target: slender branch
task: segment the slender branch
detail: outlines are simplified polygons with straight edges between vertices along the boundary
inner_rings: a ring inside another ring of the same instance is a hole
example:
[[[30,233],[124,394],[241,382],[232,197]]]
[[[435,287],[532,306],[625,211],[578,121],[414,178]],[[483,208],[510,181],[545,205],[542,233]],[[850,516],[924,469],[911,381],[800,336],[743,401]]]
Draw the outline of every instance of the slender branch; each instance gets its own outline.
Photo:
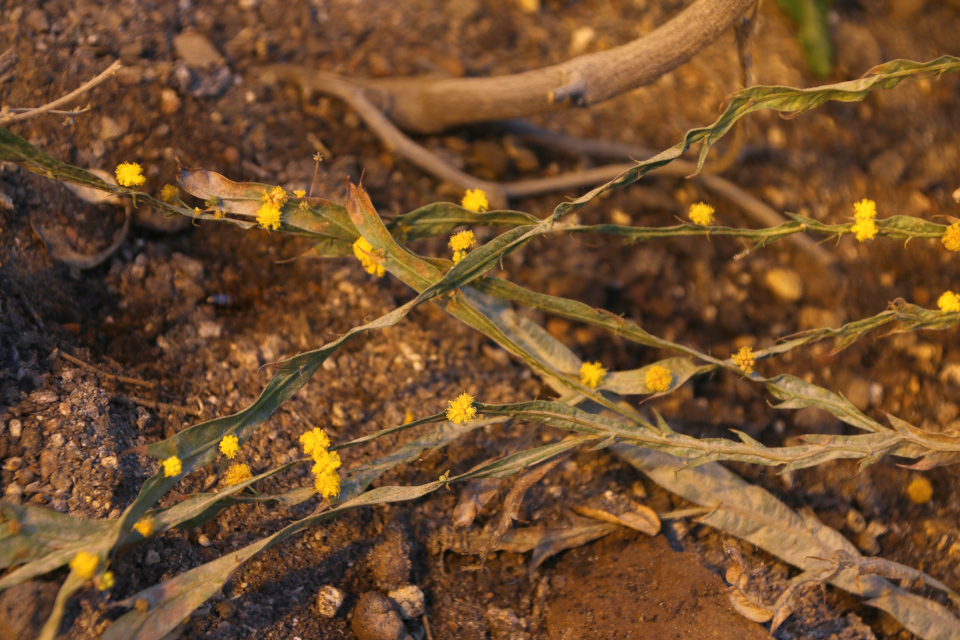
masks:
[[[654,81],[686,61],[717,39],[753,4],[756,0],[696,0],[688,8],[651,33],[624,45],[603,51],[583,55],[559,64],[518,74],[486,78],[427,78],[421,77],[375,80],[349,79],[351,83],[364,88],[375,105],[406,132],[433,133],[465,124],[527,116],[559,108],[565,104],[582,107],[603,101]],[[334,74],[315,72],[318,89],[328,83],[343,82],[343,78]]]
[[[6,126],[11,123],[25,120],[56,109],[62,105],[72,101],[81,95],[87,92],[103,82],[110,77],[122,66],[119,61],[115,61],[112,65],[92,79],[68,94],[45,105],[13,115],[4,116],[0,116],[0,126]]]

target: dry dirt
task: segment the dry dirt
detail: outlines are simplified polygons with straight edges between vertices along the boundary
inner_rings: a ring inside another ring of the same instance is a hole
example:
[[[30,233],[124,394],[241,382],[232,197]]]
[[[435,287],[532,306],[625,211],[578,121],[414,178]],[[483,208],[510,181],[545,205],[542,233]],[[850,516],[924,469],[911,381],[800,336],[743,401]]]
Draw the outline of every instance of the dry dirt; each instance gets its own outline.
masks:
[[[0,4],[0,53],[13,47],[20,61],[0,76],[0,103],[32,107],[56,98],[120,58],[125,69],[88,96],[93,109],[77,116],[41,116],[11,129],[64,162],[111,171],[121,161],[142,162],[153,191],[174,178],[178,161],[240,178],[306,189],[314,173],[313,153],[324,147],[317,188],[326,198],[342,199],[342,179],[361,176],[381,213],[397,214],[458,193],[390,154],[347,108],[333,99],[303,100],[296,88],[255,82],[258,64],[291,62],[357,76],[503,74],[564,60],[588,24],[595,30],[584,51],[616,46],[660,25],[685,2],[547,0],[533,16],[499,0],[330,1],[320,0],[26,1]],[[270,375],[261,365],[318,345],[411,299],[409,290],[391,278],[373,280],[353,260],[277,262],[307,250],[303,240],[212,224],[193,226],[139,212],[133,232],[106,265],[82,272],[50,259],[29,221],[61,227],[75,250],[89,254],[108,246],[124,219],[123,209],[83,204],[64,188],[7,163],[0,168],[0,191],[13,205],[0,208],[0,472],[5,499],[86,517],[116,517],[131,501],[155,463],[122,451],[169,436],[199,420],[235,412],[253,401]],[[351,638],[350,614],[362,593],[383,588],[382,558],[404,553],[398,577],[423,589],[431,638],[760,638],[766,631],[735,614],[724,597],[722,535],[692,523],[668,527],[655,540],[624,532],[554,557],[531,573],[525,556],[498,552],[477,572],[474,558],[430,553],[427,541],[450,523],[458,487],[406,504],[360,510],[271,549],[247,565],[184,625],[182,638]],[[839,263],[830,275],[784,242],[734,262],[741,245],[730,239],[685,239],[625,246],[609,238],[552,236],[536,240],[504,262],[509,277],[536,290],[577,299],[636,320],[653,333],[724,357],[741,344],[766,344],[800,329],[874,315],[897,297],[931,307],[941,291],[960,287],[960,264],[932,241],[829,244]],[[949,195],[960,185],[960,78],[947,76],[908,83],[858,104],[832,104],[792,121],[763,113],[749,118],[746,147],[726,177],[776,207],[832,222],[849,220],[851,202],[870,196],[884,215],[952,216],[959,210]],[[294,457],[299,433],[320,424],[338,443],[439,409],[462,390],[490,403],[531,399],[545,391],[537,379],[482,337],[431,307],[421,307],[399,326],[351,343],[257,432],[240,455],[258,473]],[[770,469],[735,465],[737,472],[853,537],[851,511],[886,528],[878,552],[960,588],[960,493],[953,468],[929,471],[935,497],[924,506],[910,503],[903,490],[914,474],[887,459],[857,476],[855,463],[834,463],[780,477]],[[888,412],[931,431],[954,429],[960,412],[960,348],[951,332],[869,337],[836,356],[823,344],[762,365],[836,389],[875,418]],[[664,149],[691,127],[709,123],[738,80],[734,38],[729,33],[695,59],[648,87],[587,110],[555,113],[535,121],[571,134]],[[62,632],[65,638],[96,638],[119,613],[108,604],[269,534],[316,507],[313,501],[297,507],[236,506],[199,530],[165,533],[123,556],[110,598],[87,590],[70,603]],[[830,17],[839,53],[833,81],[854,78],[876,63],[901,57],[924,61],[960,49],[960,13],[947,2],[838,2]],[[761,390],[726,372],[695,381],[652,406],[685,433],[715,437],[740,428],[770,446],[807,432],[842,433],[844,425],[816,411],[777,412]],[[520,513],[524,524],[564,524],[573,506],[606,492],[639,496],[658,512],[685,507],[610,453],[580,451],[531,490]],[[586,160],[526,149],[476,126],[421,141],[483,178],[510,180],[590,166]],[[582,221],[665,225],[697,199],[713,201],[724,224],[753,225],[734,205],[714,198],[689,181],[653,178],[603,198],[580,213]],[[894,622],[833,590],[810,596],[776,635],[780,638],[909,638]],[[382,477],[379,484],[420,483],[557,434],[529,425],[483,430]],[[814,85],[787,19],[768,1],[754,51],[758,84]],[[609,369],[634,368],[667,356],[582,326],[530,313],[586,359],[601,359]],[[32,637],[62,570],[0,599],[1,611],[21,611],[23,637]],[[761,552],[740,544],[764,585],[780,586],[793,571]],[[418,432],[373,441],[344,455],[346,469],[395,449]],[[787,269],[804,284],[799,300],[778,299],[766,280],[774,267]],[[338,616],[317,615],[316,593],[331,584],[348,594]],[[305,470],[265,480],[259,490],[273,493],[310,482]],[[542,217],[569,192],[512,203]],[[184,480],[165,501],[203,489],[203,472]],[[477,527],[498,517],[500,498],[481,513]],[[439,255],[443,241],[418,242],[416,251]],[[173,39],[186,31],[203,35],[176,48]],[[407,623],[415,638],[426,635],[422,620]]]

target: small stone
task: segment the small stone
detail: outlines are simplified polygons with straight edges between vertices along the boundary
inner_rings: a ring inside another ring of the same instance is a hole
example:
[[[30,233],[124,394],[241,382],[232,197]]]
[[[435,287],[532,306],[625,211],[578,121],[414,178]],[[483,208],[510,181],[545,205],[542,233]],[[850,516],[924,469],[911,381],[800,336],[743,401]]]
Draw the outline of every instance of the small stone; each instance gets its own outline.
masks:
[[[407,584],[389,592],[387,595],[398,607],[403,618],[408,619],[417,618],[425,613],[425,597],[421,589],[415,585],[411,584]]]
[[[0,638],[7,640],[30,640],[39,636],[43,624],[51,613],[58,588],[54,582],[30,581],[13,586],[0,594]]]
[[[142,563],[146,566],[151,566],[159,563],[161,559],[159,554],[157,551],[150,549],[146,554]]]
[[[101,121],[100,138],[105,141],[116,139],[123,135],[124,131],[116,121],[108,116],[104,116]]]
[[[778,267],[769,270],[765,275],[765,282],[775,297],[784,302],[796,302],[802,298],[804,292],[803,281],[799,273],[794,270],[789,268]]]
[[[169,115],[175,113],[180,109],[182,103],[180,98],[174,89],[165,89],[161,91],[160,102],[160,110],[162,114]]]
[[[5,461],[3,466],[3,470],[8,471],[14,471],[19,470],[22,465],[23,461],[21,457],[11,457]]]
[[[485,613],[485,618],[490,630],[491,637],[495,640],[527,640],[531,637],[525,630],[526,623],[511,609],[502,609],[498,607],[492,606]]]
[[[50,27],[49,21],[45,13],[39,9],[34,9],[28,12],[24,20],[24,25],[38,32],[48,32]]]
[[[195,32],[183,32],[174,37],[173,44],[176,55],[186,63],[188,67],[199,69],[208,69],[221,66],[226,62],[221,54],[205,35]]]
[[[317,612],[321,617],[330,618],[335,617],[345,598],[344,592],[337,588],[331,585],[325,585],[320,588],[317,599]]]
[[[852,376],[843,384],[841,392],[855,407],[861,411],[867,410],[870,406],[870,382],[858,376]]]
[[[58,463],[56,454],[47,448],[40,453],[40,465],[41,477],[43,481],[47,481],[57,469],[59,465]]]
[[[208,547],[213,544],[209,537],[205,534],[200,534],[198,537],[198,543],[203,547]]]
[[[41,391],[36,391],[30,394],[29,398],[38,405],[46,405],[54,402],[59,398],[56,392],[49,390],[43,390]]]
[[[22,422],[18,419],[13,419],[8,424],[10,435],[14,438],[20,438],[22,431]]]
[[[361,596],[353,612],[351,627],[358,640],[403,640],[407,634],[406,629],[399,615],[393,608],[389,600],[377,592],[367,592]]]

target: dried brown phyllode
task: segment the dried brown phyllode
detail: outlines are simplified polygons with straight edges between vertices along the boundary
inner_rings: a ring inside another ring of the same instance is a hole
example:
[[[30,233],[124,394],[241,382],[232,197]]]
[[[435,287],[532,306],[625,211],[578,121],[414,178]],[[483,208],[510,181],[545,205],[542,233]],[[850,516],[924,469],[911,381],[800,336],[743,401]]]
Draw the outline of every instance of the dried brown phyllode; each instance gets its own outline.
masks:
[[[394,589],[404,583],[408,583],[411,569],[410,550],[410,544],[404,532],[398,528],[390,527],[386,532],[367,557],[367,563],[372,577],[378,588],[384,590]]]

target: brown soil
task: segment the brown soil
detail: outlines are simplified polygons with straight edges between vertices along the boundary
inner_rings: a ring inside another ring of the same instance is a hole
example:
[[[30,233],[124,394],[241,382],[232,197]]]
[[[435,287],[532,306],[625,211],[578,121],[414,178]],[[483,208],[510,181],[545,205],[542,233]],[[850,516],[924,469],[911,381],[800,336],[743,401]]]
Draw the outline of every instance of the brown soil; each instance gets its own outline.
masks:
[[[76,251],[89,254],[108,246],[123,221],[123,210],[83,204],[62,187],[3,163],[0,190],[14,205],[0,210],[0,471],[5,500],[35,504],[83,517],[115,517],[129,504],[156,463],[122,451],[169,436],[196,421],[237,411],[255,399],[270,374],[260,366],[318,345],[411,299],[395,279],[371,279],[351,260],[278,262],[308,249],[302,240],[207,223],[170,233],[171,221],[139,212],[139,224],[107,264],[83,273],[51,260],[29,222],[60,226]],[[363,77],[433,73],[493,75],[555,63],[571,55],[572,33],[588,24],[596,32],[586,51],[618,45],[665,22],[684,2],[546,1],[534,16],[498,0],[415,1],[211,0],[207,2],[26,0],[0,6],[0,53],[13,47],[20,61],[0,79],[5,106],[36,106],[62,95],[119,58],[126,68],[90,94],[90,113],[35,118],[11,129],[61,160],[109,171],[123,160],[143,163],[153,192],[174,178],[177,162],[295,189],[309,187],[319,140],[327,149],[316,189],[331,200],[343,199],[343,178],[360,176],[384,215],[458,195],[387,152],[343,105],[331,99],[303,100],[294,87],[261,85],[253,79],[259,63],[292,62]],[[403,578],[423,589],[432,638],[613,637],[752,637],[763,630],[732,612],[718,577],[727,566],[720,534],[695,524],[670,526],[653,542],[623,533],[562,554],[530,573],[524,555],[496,553],[482,571],[466,571],[476,558],[430,553],[428,541],[451,520],[458,487],[406,504],[363,509],[271,549],[249,563],[184,625],[182,638],[351,638],[349,614],[362,593],[383,588],[375,562],[399,530],[412,563]],[[550,236],[505,260],[506,275],[533,289],[577,299],[632,318],[656,334],[723,356],[742,343],[768,344],[799,329],[874,315],[897,297],[932,307],[941,291],[959,287],[960,266],[933,241],[829,244],[839,263],[832,277],[784,242],[736,262],[737,241],[688,239],[626,246],[607,238]],[[727,177],[780,209],[835,222],[849,220],[851,202],[870,196],[885,215],[956,216],[951,194],[960,183],[960,78],[915,81],[857,104],[831,104],[790,122],[765,113],[749,118],[746,149]],[[257,473],[292,459],[300,432],[320,424],[338,443],[436,410],[464,390],[490,403],[531,399],[544,392],[540,383],[488,341],[434,308],[423,306],[397,327],[348,344],[246,444],[240,457]],[[851,510],[890,528],[879,540],[880,555],[923,570],[960,589],[960,489],[950,468],[930,471],[934,500],[914,506],[903,493],[913,474],[887,459],[858,476],[854,463],[834,463],[781,477],[769,469],[736,465],[737,472],[848,534]],[[949,331],[867,339],[835,356],[827,345],[806,348],[762,368],[793,373],[841,392],[878,420],[887,412],[934,432],[954,428],[960,412],[957,334]],[[550,114],[537,122],[573,134],[664,149],[690,128],[711,122],[723,97],[737,87],[734,37],[729,33],[694,60],[654,84],[588,110]],[[296,507],[234,507],[198,531],[167,533],[129,552],[115,568],[118,582],[109,597],[85,590],[68,607],[63,637],[96,638],[119,613],[107,604],[270,534],[316,507],[312,501]],[[832,81],[856,77],[875,63],[900,57],[925,60],[960,49],[958,11],[947,4],[889,0],[883,4],[839,2],[831,15],[839,55]],[[772,446],[804,432],[843,433],[841,423],[812,411],[777,412],[761,389],[723,372],[652,404],[677,430],[718,437],[736,427]],[[519,515],[528,524],[561,525],[570,521],[569,508],[606,492],[649,496],[644,502],[659,512],[686,507],[609,453],[581,451],[531,490]],[[735,206],[702,193],[693,182],[653,178],[605,197],[579,214],[584,223],[629,219],[636,225],[664,225],[697,200],[712,200],[727,225],[753,225]],[[539,177],[588,165],[585,160],[526,150],[521,168],[514,146],[479,127],[422,140],[483,178]],[[525,425],[479,431],[384,476],[379,484],[417,484],[561,434]],[[874,611],[832,590],[806,599],[776,636],[832,638],[911,637]],[[758,84],[813,85],[787,19],[766,2],[754,54]],[[632,368],[668,356],[575,324],[530,313],[586,359],[600,359],[611,369]],[[793,570],[747,547],[746,560],[773,597]],[[806,286],[798,301],[778,300],[765,282],[774,266],[797,273]],[[346,469],[384,454],[423,431],[368,442],[344,455]],[[206,63],[198,50],[177,53],[172,39],[187,30],[199,32],[223,57]],[[316,593],[329,583],[347,593],[346,604],[332,620],[316,615]],[[260,491],[275,493],[310,481],[305,469],[265,481]],[[569,193],[512,203],[541,217]],[[185,479],[163,503],[204,488],[204,473]],[[41,586],[13,593],[33,607],[51,591]],[[421,254],[442,255],[445,244],[439,239],[415,244]],[[498,517],[498,498],[478,518],[477,528]],[[60,357],[63,352],[93,364],[95,371]],[[422,638],[423,622],[411,621],[407,629]],[[104,375],[136,377],[148,387]]]

